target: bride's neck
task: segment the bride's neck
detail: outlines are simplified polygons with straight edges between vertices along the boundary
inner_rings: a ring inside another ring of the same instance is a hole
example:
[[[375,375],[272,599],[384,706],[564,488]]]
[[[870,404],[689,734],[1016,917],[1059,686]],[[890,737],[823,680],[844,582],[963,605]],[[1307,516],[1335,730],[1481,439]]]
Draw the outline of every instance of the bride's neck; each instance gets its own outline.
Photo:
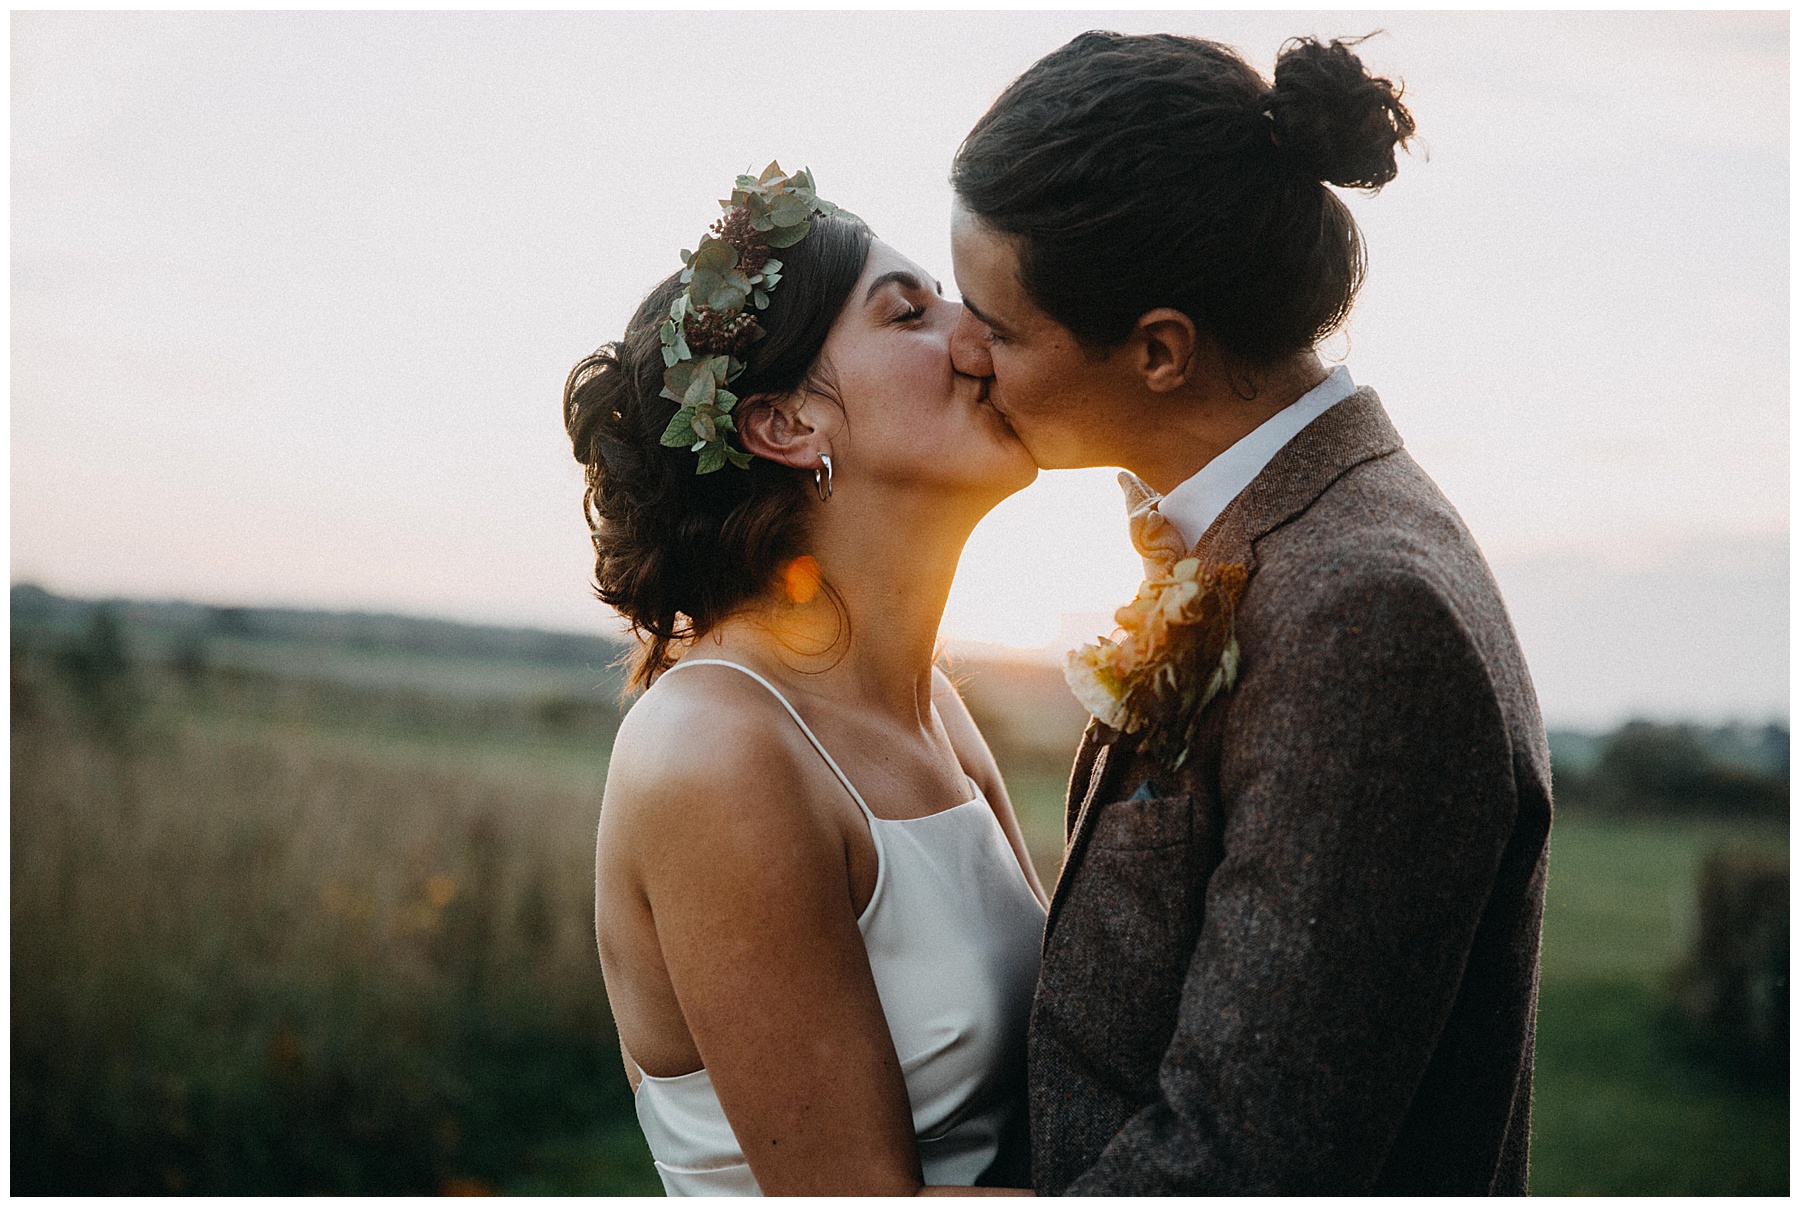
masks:
[[[859,498],[846,491],[819,507],[813,521],[812,551],[822,575],[823,587],[806,603],[776,595],[718,626],[700,643],[724,650],[747,645],[762,657],[794,670],[803,690],[887,712],[901,719],[928,717],[939,626],[963,546],[980,517],[979,511],[949,509],[942,498]]]

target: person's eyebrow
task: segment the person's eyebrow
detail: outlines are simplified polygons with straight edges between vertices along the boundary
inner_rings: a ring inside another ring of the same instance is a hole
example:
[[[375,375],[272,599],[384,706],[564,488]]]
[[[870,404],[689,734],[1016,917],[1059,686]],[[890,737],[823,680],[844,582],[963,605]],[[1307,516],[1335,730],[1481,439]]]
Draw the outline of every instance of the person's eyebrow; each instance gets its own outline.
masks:
[[[917,276],[907,270],[894,270],[881,275],[872,282],[865,294],[865,303],[873,299],[879,290],[890,283],[897,283],[914,290],[922,290],[923,286]]]
[[[982,312],[965,294],[962,298],[962,306],[978,320],[990,328],[1003,333],[1007,330],[1005,326]]]

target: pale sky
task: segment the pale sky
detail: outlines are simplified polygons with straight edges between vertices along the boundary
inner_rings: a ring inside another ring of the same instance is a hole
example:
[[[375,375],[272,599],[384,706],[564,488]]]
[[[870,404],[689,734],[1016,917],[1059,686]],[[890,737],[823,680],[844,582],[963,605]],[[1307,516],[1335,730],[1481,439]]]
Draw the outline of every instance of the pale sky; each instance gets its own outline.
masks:
[[[1084,28],[1193,33],[1233,44],[1266,71],[1285,36],[1387,32],[1361,48],[1371,66],[1404,79],[1423,140],[1385,192],[1347,197],[1368,238],[1370,277],[1350,326],[1324,349],[1379,392],[1414,455],[1457,505],[1496,568],[1551,723],[1603,726],[1629,715],[1758,720],[1788,715],[1788,16],[1784,13],[782,13],[14,13],[12,19],[12,577],[61,591],[396,611],[571,629],[603,628],[558,398],[569,365],[620,330],[638,300],[706,226],[735,173],[780,158],[952,286],[948,248],[948,162],[961,136],[1016,73]],[[995,511],[971,541],[945,621],[946,638],[1033,647],[1094,635],[1138,580],[1110,470],[1051,473]]]

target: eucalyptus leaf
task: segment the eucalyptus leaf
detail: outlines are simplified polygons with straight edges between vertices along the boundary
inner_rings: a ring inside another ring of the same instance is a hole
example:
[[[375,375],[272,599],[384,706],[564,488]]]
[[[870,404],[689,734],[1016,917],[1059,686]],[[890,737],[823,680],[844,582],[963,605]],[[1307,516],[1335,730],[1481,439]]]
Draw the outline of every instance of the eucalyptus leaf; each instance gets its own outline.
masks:
[[[680,357],[675,346],[671,344],[665,344],[662,348],[662,357],[666,367],[671,367],[677,363]]]
[[[804,221],[794,225],[779,227],[769,232],[768,242],[771,247],[780,249],[792,246],[804,239],[809,229],[809,224]]]
[[[723,313],[741,310],[746,300],[746,292],[734,284],[723,283],[707,295],[707,304],[715,311]]]
[[[683,406],[690,407],[711,401],[716,385],[712,363],[718,358],[709,358],[703,361],[683,360],[665,370],[663,395]]]
[[[781,270],[783,266],[782,262],[777,259],[771,258],[766,260],[762,268],[762,272],[766,278],[771,274],[778,274]]]
[[[693,435],[691,423],[694,415],[694,409],[690,407],[683,407],[672,417],[660,439],[661,445],[669,447],[684,447],[690,443]]]
[[[769,302],[768,294],[762,289],[758,288],[753,292],[752,297],[753,302],[756,309],[761,310],[767,309]]]
[[[722,273],[707,268],[698,268],[693,271],[692,281],[688,287],[692,297],[703,301],[725,285],[726,279]]]
[[[724,273],[735,267],[738,261],[737,251],[728,243],[718,239],[708,239],[694,255],[690,264],[697,269],[709,269],[715,272]]]
[[[671,398],[679,402],[682,396],[686,391],[695,373],[696,365],[690,361],[684,361],[668,368],[664,375],[664,383],[663,396]]]
[[[680,401],[686,406],[698,406],[712,401],[716,387],[712,375],[708,373],[695,373]]]
[[[785,227],[805,222],[809,212],[809,208],[805,200],[792,194],[783,194],[774,198],[770,204],[770,215],[777,226]]]

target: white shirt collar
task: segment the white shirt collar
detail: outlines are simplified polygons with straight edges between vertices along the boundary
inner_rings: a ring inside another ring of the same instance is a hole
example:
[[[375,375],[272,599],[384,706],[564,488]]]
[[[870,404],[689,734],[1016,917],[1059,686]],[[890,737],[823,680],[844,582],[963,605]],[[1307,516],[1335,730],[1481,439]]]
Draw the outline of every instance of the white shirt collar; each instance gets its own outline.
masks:
[[[1336,366],[1324,381],[1254,429],[1164,496],[1156,507],[1163,517],[1173,524],[1191,550],[1230,502],[1247,487],[1290,440],[1331,407],[1353,394],[1356,388],[1346,367]]]

